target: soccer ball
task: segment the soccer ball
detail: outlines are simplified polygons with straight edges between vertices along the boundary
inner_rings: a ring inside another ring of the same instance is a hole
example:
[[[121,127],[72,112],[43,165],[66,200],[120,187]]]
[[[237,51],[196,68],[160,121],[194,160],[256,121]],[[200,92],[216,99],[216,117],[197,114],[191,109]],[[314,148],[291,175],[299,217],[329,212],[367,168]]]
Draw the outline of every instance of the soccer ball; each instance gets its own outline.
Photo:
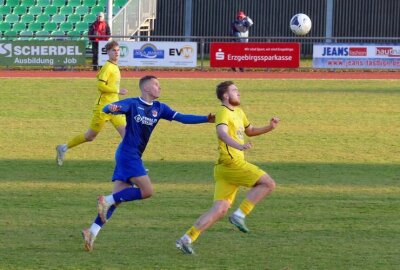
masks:
[[[294,34],[299,35],[304,35],[308,34],[311,29],[312,23],[309,17],[305,14],[300,13],[295,15],[294,15],[290,21],[290,28]]]

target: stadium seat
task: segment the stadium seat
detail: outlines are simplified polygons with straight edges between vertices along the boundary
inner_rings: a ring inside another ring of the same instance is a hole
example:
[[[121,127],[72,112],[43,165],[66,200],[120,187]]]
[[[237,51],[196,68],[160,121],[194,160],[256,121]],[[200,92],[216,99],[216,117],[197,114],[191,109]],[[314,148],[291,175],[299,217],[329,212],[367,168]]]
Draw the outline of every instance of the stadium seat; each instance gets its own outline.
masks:
[[[14,7],[19,5],[20,4],[20,0],[7,0],[6,2],[6,6]]]
[[[85,6],[92,7],[96,6],[96,0],[83,0],[82,4]]]
[[[50,15],[46,14],[40,14],[42,15],[38,15],[36,18],[36,22],[43,23],[49,22],[50,20]]]
[[[113,6],[113,16],[115,16],[118,12],[120,9],[120,7],[118,6]]]
[[[73,13],[73,7],[71,6],[65,6],[61,7],[59,14],[66,15],[74,14]]]
[[[34,16],[31,14],[24,14],[26,15],[22,15],[20,21],[26,23],[30,23],[34,21]]]
[[[12,12],[14,14],[21,15],[19,16],[26,14],[27,12],[27,7],[23,6],[18,6],[14,7],[14,8]]]
[[[56,22],[48,22],[44,24],[43,30],[50,32],[57,30],[58,26]]]
[[[105,7],[107,3],[107,0],[97,0],[97,4],[98,6],[102,6]]]
[[[33,38],[33,32],[29,30],[26,30],[22,31],[18,34],[20,35],[19,39],[22,40],[29,40]]]
[[[128,0],[114,0],[113,5],[115,6],[122,7],[126,4]]]
[[[81,0],[68,0],[68,4],[66,5],[73,7],[78,7],[82,5]]]
[[[83,32],[88,30],[89,24],[86,22],[83,21],[81,22],[76,23],[75,28],[76,31]]]
[[[80,31],[72,30],[74,31],[69,31],[68,33],[68,37],[69,35],[71,40],[76,40],[80,39],[81,32]]]
[[[58,8],[60,8],[66,5],[66,1],[64,0],[53,0],[52,3],[52,5]]]
[[[44,40],[49,39],[49,32],[42,30],[41,31],[37,31],[35,34],[35,38],[33,39],[40,40]]]
[[[77,14],[72,14],[68,16],[67,17],[67,21],[72,23],[74,24],[81,21],[81,16]]]
[[[97,17],[95,14],[88,14],[84,16],[83,21],[90,24],[96,21]]]
[[[50,39],[57,40],[64,40],[69,39],[65,36],[65,32],[60,30],[57,30],[50,33],[52,34],[50,35],[54,36],[50,38]],[[57,37],[53,37],[55,36],[59,36]]]
[[[21,22],[16,22],[18,23],[14,23],[12,27],[12,30],[19,32],[20,32],[26,29],[26,24]]]
[[[37,16],[43,13],[42,8],[41,6],[31,6],[29,9],[28,14],[33,14],[31,15]]]
[[[11,30],[11,23],[7,22],[3,22],[1,23],[0,24],[0,32],[3,32]]]
[[[101,12],[105,12],[105,7],[103,6],[92,6],[90,13],[97,16],[98,13]]]
[[[34,6],[36,1],[34,0],[21,0],[21,1],[20,5],[26,7],[30,7]]]
[[[64,22],[60,24],[59,30],[66,31],[70,31],[74,28],[73,27],[72,23],[68,22]]]
[[[19,16],[16,14],[8,14],[7,16],[6,14],[5,21],[6,22],[12,23],[19,22]]]
[[[8,40],[16,40],[18,39],[17,32],[18,31],[11,30],[7,30],[9,31],[5,31],[3,34],[3,37],[7,38],[5,39]]]
[[[58,10],[59,9],[55,6],[49,6],[45,7],[45,9],[44,14],[52,16],[56,14],[57,14]]]
[[[37,1],[36,5],[41,7],[45,7],[50,6],[51,2],[51,0],[37,0]]]
[[[80,6],[76,8],[75,13],[76,14],[81,15],[85,15],[89,13],[89,10],[87,6]]]
[[[0,19],[3,19],[3,16],[5,16],[11,13],[11,7],[9,6],[0,6]]]
[[[59,14],[55,14],[54,16],[53,14],[51,21],[59,24],[65,22],[66,16],[64,15]]]
[[[42,27],[43,24],[39,22],[32,22],[28,24],[28,28],[27,30],[34,32],[35,32],[39,31],[43,29],[43,25]]]

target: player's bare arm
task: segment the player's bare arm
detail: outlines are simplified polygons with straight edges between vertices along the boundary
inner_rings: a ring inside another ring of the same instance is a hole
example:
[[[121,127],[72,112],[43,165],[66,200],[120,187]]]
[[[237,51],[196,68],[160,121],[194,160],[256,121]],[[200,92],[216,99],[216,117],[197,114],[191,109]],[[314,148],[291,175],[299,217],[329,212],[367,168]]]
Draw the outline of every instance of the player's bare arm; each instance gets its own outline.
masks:
[[[246,144],[241,144],[239,143],[231,137],[228,133],[228,126],[222,124],[217,126],[217,134],[219,139],[220,139],[227,144],[227,145],[242,151],[245,150],[252,148],[252,143],[250,142],[244,143]]]
[[[250,137],[253,136],[257,136],[262,134],[267,133],[275,129],[279,123],[280,121],[281,120],[277,117],[272,117],[268,126],[259,127],[255,127],[251,125],[246,128],[245,131],[246,135]]]

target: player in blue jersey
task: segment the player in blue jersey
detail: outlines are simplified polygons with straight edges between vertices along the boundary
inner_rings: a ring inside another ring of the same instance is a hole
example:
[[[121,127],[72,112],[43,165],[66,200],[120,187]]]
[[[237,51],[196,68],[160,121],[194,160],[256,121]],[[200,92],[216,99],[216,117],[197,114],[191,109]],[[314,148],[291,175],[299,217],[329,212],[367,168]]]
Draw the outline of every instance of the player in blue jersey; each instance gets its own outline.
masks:
[[[84,239],[85,249],[90,252],[93,248],[93,243],[101,228],[112,215],[119,203],[145,199],[151,197],[153,193],[153,189],[152,184],[141,159],[143,153],[153,131],[160,119],[173,120],[186,124],[211,123],[215,122],[215,115],[211,114],[207,116],[203,116],[184,114],[175,111],[165,104],[154,100],[160,97],[161,89],[158,79],[154,76],[145,76],[139,80],[139,87],[141,91],[141,97],[129,98],[112,103],[104,107],[103,111],[108,114],[125,114],[127,124],[125,135],[115,154],[116,164],[112,178],[114,184],[112,194],[105,196],[99,196],[97,206],[98,210],[98,214],[91,227],[83,230],[82,233]]]

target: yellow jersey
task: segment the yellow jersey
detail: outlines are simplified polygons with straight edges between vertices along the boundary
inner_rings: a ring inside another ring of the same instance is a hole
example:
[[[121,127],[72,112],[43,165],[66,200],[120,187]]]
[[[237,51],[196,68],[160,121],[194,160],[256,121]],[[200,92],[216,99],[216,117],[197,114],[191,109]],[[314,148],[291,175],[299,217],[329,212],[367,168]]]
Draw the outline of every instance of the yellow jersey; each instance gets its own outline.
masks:
[[[99,98],[96,101],[96,105],[101,105],[100,108],[105,105],[119,100],[119,95],[118,95],[120,87],[120,83],[121,77],[119,67],[115,64],[109,61],[108,60],[98,73],[96,77],[97,77],[97,87],[100,94]]]
[[[222,106],[216,114],[216,125],[228,125],[228,135],[232,137],[236,141],[241,144],[244,144],[245,128],[249,126],[250,124],[243,110],[237,107],[233,111],[225,106]],[[244,152],[227,145],[227,144],[220,139],[218,139],[218,143],[219,157],[218,163],[229,163],[240,160],[244,160]]]

